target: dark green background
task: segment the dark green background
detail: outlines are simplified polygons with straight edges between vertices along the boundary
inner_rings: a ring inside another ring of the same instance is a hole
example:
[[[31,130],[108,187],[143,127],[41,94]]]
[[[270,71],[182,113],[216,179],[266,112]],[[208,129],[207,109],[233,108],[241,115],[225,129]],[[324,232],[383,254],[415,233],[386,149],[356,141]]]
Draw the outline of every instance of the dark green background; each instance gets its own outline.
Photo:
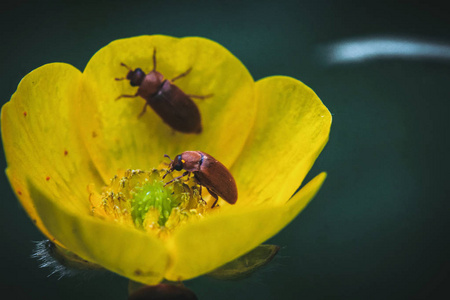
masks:
[[[334,66],[324,65],[318,47],[350,38],[385,35],[426,39],[450,43],[450,23],[447,11],[431,2],[421,5],[396,2],[318,1],[247,1],[243,3],[228,1],[213,2],[191,1],[95,1],[88,3],[73,1],[50,5],[40,1],[12,1],[0,8],[1,35],[0,58],[1,81],[0,96],[2,104],[10,99],[22,77],[37,67],[50,62],[67,62],[82,70],[96,51],[115,39],[145,34],[164,34],[176,36],[203,36],[221,43],[240,59],[256,79],[272,75],[287,75],[300,79],[314,90],[333,114],[333,123],[329,142],[307,179],[325,170],[329,175],[321,191],[304,212],[269,242],[282,246],[281,252],[269,266],[251,278],[240,282],[223,282],[205,278],[199,278],[185,283],[202,299],[436,299],[440,295],[449,295],[449,190],[447,177],[449,166],[448,148],[450,95],[450,62],[401,59],[397,58]],[[17,202],[4,175],[1,175],[0,225],[1,229],[1,293],[15,290],[18,299],[126,299],[127,280],[116,275],[67,278],[47,277],[49,270],[38,268],[38,262],[30,258],[34,241],[44,239]],[[6,168],[2,159],[0,169]]]

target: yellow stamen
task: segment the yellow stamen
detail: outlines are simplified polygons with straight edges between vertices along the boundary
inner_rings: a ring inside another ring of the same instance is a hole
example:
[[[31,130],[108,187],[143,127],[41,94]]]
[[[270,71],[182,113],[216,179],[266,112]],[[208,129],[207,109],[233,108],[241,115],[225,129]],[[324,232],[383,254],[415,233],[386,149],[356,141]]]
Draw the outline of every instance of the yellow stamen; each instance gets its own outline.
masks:
[[[207,209],[206,201],[202,200],[199,191],[199,187],[192,179],[184,182],[180,180],[176,180],[166,186],[161,177],[168,171],[153,169],[152,171],[132,170],[127,170],[122,177],[114,176],[111,180],[110,185],[106,186],[102,194],[98,195],[91,193],[90,198],[93,215],[112,220],[133,226],[141,230],[157,232],[157,234],[168,233],[191,218],[201,218]]]

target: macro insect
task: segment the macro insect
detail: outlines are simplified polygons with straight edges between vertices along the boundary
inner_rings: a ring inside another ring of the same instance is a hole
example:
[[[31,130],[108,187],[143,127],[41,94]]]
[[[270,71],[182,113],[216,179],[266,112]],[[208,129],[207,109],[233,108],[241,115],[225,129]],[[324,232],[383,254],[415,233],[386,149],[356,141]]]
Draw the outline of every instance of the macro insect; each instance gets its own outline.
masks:
[[[139,119],[146,111],[148,105],[160,116],[162,120],[172,128],[177,131],[185,133],[202,133],[202,125],[200,112],[196,104],[191,98],[205,99],[213,95],[207,95],[203,96],[186,94],[177,86],[173,82],[187,75],[191,72],[192,68],[190,68],[186,71],[170,80],[164,78],[162,74],[156,70],[156,47],[153,52],[153,70],[147,74],[140,68],[133,69],[123,63],[120,65],[130,70],[125,78],[116,78],[116,80],[122,80],[126,79],[130,81],[130,85],[134,87],[139,86],[135,95],[120,95],[116,100],[123,98],[134,98],[140,96],[146,101],[142,111],[138,116]]]
[[[204,152],[198,151],[185,151],[174,158],[169,165],[169,169],[162,179],[175,170],[180,171],[184,169],[185,171],[182,175],[175,178],[165,184],[166,185],[185,176],[189,177],[192,172],[195,179],[200,186],[200,197],[201,195],[201,189],[203,185],[215,200],[211,208],[215,207],[219,196],[227,202],[231,204],[235,204],[237,200],[238,196],[237,186],[233,177],[226,167],[212,156]],[[169,159],[171,158],[167,155],[163,155]]]

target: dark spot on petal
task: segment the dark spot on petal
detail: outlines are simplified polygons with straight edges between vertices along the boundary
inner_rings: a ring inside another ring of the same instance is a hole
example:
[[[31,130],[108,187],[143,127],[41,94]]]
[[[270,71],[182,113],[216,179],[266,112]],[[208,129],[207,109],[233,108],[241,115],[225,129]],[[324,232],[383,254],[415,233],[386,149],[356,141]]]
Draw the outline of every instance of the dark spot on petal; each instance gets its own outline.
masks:
[[[68,155],[68,151],[66,149],[64,152],[65,157],[66,156]]]
[[[97,134],[94,130],[92,133],[92,137],[94,138],[97,137]]]
[[[150,271],[143,271],[140,269],[136,269],[134,272],[135,275],[138,276],[150,277],[154,277],[158,276],[158,274],[154,272]]]
[[[27,112],[25,111],[24,110],[23,114],[26,118],[27,115]]]
[[[46,178],[46,181],[49,181],[50,179],[50,177],[48,175]]]
[[[22,195],[22,193],[19,189],[17,192],[18,195]]]

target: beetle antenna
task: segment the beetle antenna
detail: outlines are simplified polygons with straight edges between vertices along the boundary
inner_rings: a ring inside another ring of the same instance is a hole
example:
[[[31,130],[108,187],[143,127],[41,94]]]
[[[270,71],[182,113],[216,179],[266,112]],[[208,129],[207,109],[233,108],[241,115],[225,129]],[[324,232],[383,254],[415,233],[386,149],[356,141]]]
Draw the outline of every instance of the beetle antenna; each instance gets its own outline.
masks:
[[[173,162],[170,157],[171,156],[169,156],[166,154],[163,156],[166,157],[172,162],[168,163],[163,161],[162,163],[166,165],[166,166],[170,166]]]
[[[130,67],[123,63],[120,63],[121,66],[126,68],[130,71],[132,71],[134,70],[130,68]]]
[[[121,62],[120,65],[126,68],[130,71],[132,71],[132,68],[131,68],[125,64],[126,63]]]
[[[156,48],[155,46],[153,53],[153,70],[151,71],[155,71],[156,69]]]
[[[168,158],[168,159],[172,162],[166,165],[171,166],[173,162],[173,161],[170,157],[169,155],[165,154],[164,153],[164,157]],[[163,176],[162,179],[164,179],[169,173],[173,172],[173,169],[169,169]]]

